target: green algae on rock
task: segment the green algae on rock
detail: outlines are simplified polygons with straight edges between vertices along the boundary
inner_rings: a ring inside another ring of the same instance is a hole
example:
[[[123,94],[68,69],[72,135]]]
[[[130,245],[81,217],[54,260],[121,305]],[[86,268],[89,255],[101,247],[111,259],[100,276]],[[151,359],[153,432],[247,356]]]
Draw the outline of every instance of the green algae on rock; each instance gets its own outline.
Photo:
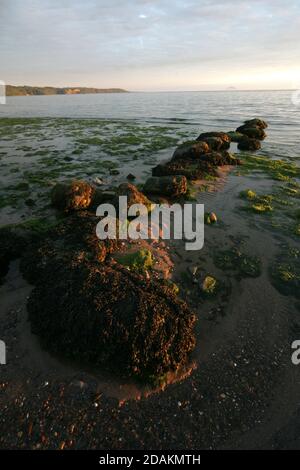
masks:
[[[257,194],[253,190],[249,189],[244,191],[243,190],[240,194],[240,197],[245,198],[249,200],[255,200],[257,198]]]
[[[130,269],[133,270],[141,271],[149,269],[153,266],[154,259],[152,254],[150,250],[144,249],[140,249],[140,250],[128,253],[122,254],[115,254],[114,257],[121,265],[125,266]]]
[[[270,265],[269,272],[271,281],[274,286],[281,294],[295,297],[300,300],[300,255],[299,250],[290,248],[286,246],[283,249],[276,258],[275,262]]]
[[[204,294],[210,296],[216,293],[217,285],[217,281],[213,276],[207,275],[204,279],[201,284],[201,289]]]
[[[231,141],[231,142],[238,143],[245,137],[242,133],[234,131],[230,131],[226,133],[230,137]]]

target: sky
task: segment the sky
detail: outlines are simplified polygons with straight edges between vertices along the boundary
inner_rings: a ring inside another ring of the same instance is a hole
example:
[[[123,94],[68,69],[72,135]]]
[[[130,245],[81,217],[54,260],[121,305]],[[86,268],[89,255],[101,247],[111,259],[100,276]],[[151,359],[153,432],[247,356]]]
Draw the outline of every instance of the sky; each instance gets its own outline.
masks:
[[[167,91],[236,89],[283,89],[300,88],[300,0],[180,0],[0,0],[0,79],[8,84],[23,85],[118,87],[133,91]]]

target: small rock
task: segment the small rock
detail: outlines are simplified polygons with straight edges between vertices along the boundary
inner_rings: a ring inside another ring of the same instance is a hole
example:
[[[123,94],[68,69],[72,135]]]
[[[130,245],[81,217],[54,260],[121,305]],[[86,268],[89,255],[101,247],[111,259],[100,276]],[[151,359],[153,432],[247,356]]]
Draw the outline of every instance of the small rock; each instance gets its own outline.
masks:
[[[204,279],[201,284],[201,290],[206,294],[210,295],[214,293],[215,293],[216,287],[217,285],[217,281],[214,277],[207,275]]]
[[[25,200],[25,204],[30,207],[34,206],[36,204],[34,200],[30,198],[29,198]]]
[[[212,223],[216,223],[217,221],[217,217],[215,213],[213,212],[212,211],[209,215],[210,221]]]
[[[115,169],[110,169],[109,173],[111,174],[109,175],[119,175],[120,174],[119,170]]]
[[[99,177],[95,177],[93,180],[93,182],[97,185],[103,185],[104,183],[104,181],[100,178]]]
[[[190,266],[189,265],[188,270],[192,276],[195,276],[196,275],[198,270],[198,266]]]

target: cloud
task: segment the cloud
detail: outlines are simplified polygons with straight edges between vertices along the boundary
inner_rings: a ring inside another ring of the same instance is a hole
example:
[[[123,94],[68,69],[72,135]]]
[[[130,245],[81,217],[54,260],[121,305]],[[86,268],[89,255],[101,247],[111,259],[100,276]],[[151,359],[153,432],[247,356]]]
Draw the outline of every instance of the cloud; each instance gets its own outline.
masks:
[[[186,77],[195,70],[199,73],[209,77],[238,65],[244,69],[269,65],[289,67],[299,65],[300,49],[300,5],[298,0],[289,1],[288,9],[285,1],[277,0],[213,0],[100,0],[1,0],[0,38],[1,69],[6,81],[15,82],[19,80],[34,83],[65,84],[67,79],[68,84],[84,77],[87,81],[98,80],[94,85],[102,86],[102,82],[109,86],[109,81],[121,80],[131,78],[126,86],[130,88],[130,81],[134,72],[141,78],[141,89],[143,72],[147,83],[150,71],[159,82],[159,75],[170,69],[186,70]]]

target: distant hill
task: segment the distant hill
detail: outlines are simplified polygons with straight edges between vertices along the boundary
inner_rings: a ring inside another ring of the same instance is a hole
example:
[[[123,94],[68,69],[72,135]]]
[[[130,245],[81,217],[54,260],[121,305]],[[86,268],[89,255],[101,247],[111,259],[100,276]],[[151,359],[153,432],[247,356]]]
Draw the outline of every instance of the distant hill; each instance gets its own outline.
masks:
[[[123,89],[117,88],[100,89],[96,88],[80,87],[66,87],[62,88],[52,87],[44,87],[22,86],[18,86],[6,85],[6,96],[19,96],[50,95],[58,95],[81,94],[86,94],[109,93],[127,93],[127,91]]]

